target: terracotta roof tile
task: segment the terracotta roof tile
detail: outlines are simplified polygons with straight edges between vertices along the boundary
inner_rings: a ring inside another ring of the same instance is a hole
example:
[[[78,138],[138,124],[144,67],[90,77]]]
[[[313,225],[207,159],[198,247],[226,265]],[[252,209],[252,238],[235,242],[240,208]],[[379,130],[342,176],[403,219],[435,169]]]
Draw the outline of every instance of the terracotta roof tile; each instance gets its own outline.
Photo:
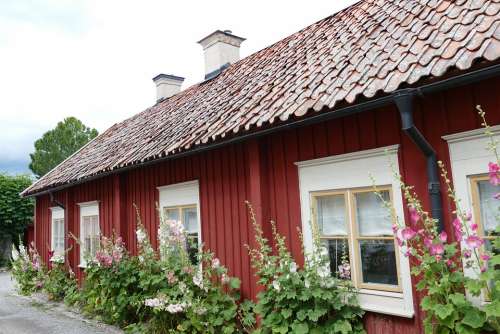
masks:
[[[309,114],[327,108],[334,109],[340,103],[353,103],[361,96],[369,99],[380,92],[391,93],[403,84],[411,84],[430,75],[441,76],[452,68],[469,69],[476,60],[498,60],[500,56],[500,0],[364,0],[340,12],[324,19],[232,65],[212,80],[195,85],[112,127],[24,191],[25,195],[33,194],[53,187],[82,180],[95,175],[171,155],[214,141],[220,141],[229,136],[237,136],[247,131]]]

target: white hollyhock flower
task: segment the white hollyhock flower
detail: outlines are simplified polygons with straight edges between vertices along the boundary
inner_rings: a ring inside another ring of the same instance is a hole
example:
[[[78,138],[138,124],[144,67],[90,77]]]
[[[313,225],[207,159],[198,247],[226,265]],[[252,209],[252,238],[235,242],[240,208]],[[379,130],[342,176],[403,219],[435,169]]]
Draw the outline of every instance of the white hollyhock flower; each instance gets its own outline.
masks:
[[[146,236],[145,232],[141,229],[137,229],[136,231],[136,235],[138,243],[143,243],[146,237]]]
[[[275,280],[272,283],[274,289],[278,291],[278,293],[281,289],[279,281]]]
[[[13,244],[12,246],[12,258],[14,261],[18,260],[19,256],[19,253]]]
[[[290,265],[290,272],[293,273],[297,272],[297,264],[294,262],[293,261]]]
[[[214,269],[218,269],[220,266],[220,260],[218,258],[214,258],[212,261],[212,268]]]

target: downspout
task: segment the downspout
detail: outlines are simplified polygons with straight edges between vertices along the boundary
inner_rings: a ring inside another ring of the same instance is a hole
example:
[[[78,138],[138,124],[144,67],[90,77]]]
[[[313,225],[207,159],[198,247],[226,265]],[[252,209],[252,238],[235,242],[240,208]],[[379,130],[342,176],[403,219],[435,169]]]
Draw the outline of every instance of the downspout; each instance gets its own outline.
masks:
[[[63,209],[64,211],[65,209],[65,208],[64,204],[59,201],[56,199],[54,197],[52,192],[49,192],[50,203],[52,203],[57,204],[55,205]]]
[[[437,156],[435,150],[422,134],[415,126],[413,118],[414,106],[413,102],[416,95],[421,95],[418,89],[402,89],[397,91],[393,95],[394,101],[399,111],[401,117],[402,129],[426,157],[428,184],[428,191],[430,199],[431,209],[431,214],[432,218],[436,219],[438,224],[438,232],[444,231],[443,218],[443,208],[440,188],[439,169],[437,161]]]

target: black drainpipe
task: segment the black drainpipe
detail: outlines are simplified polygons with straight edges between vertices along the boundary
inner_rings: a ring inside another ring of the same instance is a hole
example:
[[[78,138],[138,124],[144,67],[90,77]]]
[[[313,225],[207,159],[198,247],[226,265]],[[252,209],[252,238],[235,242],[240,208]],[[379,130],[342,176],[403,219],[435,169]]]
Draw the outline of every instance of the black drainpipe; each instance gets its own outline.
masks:
[[[402,129],[421,151],[426,158],[427,162],[428,189],[431,205],[431,214],[432,218],[436,219],[438,224],[438,232],[443,231],[443,207],[440,189],[439,168],[437,161],[437,156],[435,150],[416,127],[413,120],[413,116],[414,106],[413,102],[416,95],[420,95],[419,89],[402,89],[397,91],[393,95],[394,101],[400,113],[402,125]]]
[[[65,206],[61,202],[54,198],[53,193],[54,192],[49,192],[50,203],[52,203],[57,204],[55,205],[63,209],[64,210],[65,210]]]

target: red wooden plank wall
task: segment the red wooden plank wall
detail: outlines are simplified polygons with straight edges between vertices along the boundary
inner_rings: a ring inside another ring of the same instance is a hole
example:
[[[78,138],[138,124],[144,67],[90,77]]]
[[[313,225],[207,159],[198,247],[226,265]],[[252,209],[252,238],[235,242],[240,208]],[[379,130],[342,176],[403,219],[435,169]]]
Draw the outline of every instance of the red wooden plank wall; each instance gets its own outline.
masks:
[[[289,130],[247,142],[188,157],[148,166],[70,188],[54,195],[66,206],[68,230],[78,236],[78,208],[75,203],[96,200],[100,201],[101,228],[104,234],[110,235],[113,229],[124,237],[130,249],[135,252],[135,217],[134,202],[139,208],[142,221],[151,234],[152,241],[155,246],[158,221],[154,203],[158,201],[158,192],[156,187],[195,179],[200,180],[200,203],[203,241],[221,260],[230,270],[231,274],[242,278],[242,291],[244,296],[255,296],[256,291],[255,280],[244,245],[253,242],[253,232],[248,223],[247,212],[244,201],[250,199],[256,210],[258,220],[269,234],[268,219],[275,219],[279,231],[285,236],[297,261],[302,264],[301,246],[296,229],[301,227],[297,168],[293,162],[396,144],[401,144],[400,164],[403,176],[407,183],[415,185],[416,191],[421,194],[424,205],[428,208],[428,201],[424,158],[412,142],[401,132],[399,116],[394,106],[381,109],[298,129]],[[490,124],[500,124],[500,95],[496,94],[500,85],[499,78],[427,97],[417,102],[415,118],[416,124],[436,150],[440,160],[449,163],[448,148],[440,136],[481,127],[475,109],[475,104],[481,104],[487,113]],[[418,311],[412,320],[371,313],[366,315],[365,320],[368,333],[393,334],[405,332],[409,334],[421,332],[421,315]],[[48,196],[37,197],[35,235],[37,246],[46,261],[50,238],[50,205]],[[75,267],[78,263],[78,250],[76,246],[69,256],[70,264]],[[418,310],[419,298],[414,292],[415,309]],[[450,217],[446,217],[448,233],[450,226]],[[450,205],[443,194],[444,205]],[[69,246],[75,242],[68,240]]]

